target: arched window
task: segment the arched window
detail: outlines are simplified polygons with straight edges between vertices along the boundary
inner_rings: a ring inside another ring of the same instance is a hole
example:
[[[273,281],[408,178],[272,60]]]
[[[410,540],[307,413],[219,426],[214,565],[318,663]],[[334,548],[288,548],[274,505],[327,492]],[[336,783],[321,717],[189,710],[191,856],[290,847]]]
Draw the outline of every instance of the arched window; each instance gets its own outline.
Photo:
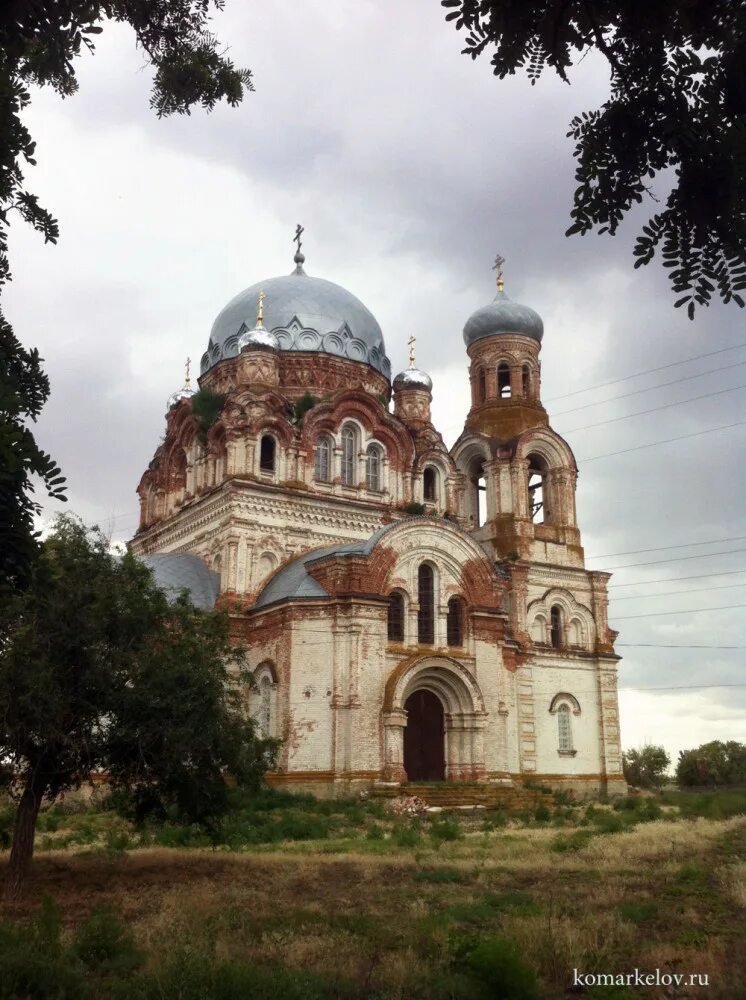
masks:
[[[314,469],[314,478],[318,481],[325,482],[329,482],[331,478],[331,458],[332,448],[330,440],[328,436],[324,435],[318,439],[315,452]]]
[[[259,687],[260,691],[259,724],[260,733],[263,738],[268,738],[271,734],[271,708],[272,684],[269,676],[262,677]]]
[[[471,506],[474,523],[474,527],[478,527],[482,525],[486,519],[486,481],[484,471],[484,464],[482,460],[478,458],[471,463],[470,470],[471,493],[472,499]]]
[[[551,607],[550,616],[550,635],[552,647],[559,649],[563,647],[563,633],[562,610],[559,606],[555,605]]]
[[[424,563],[418,569],[418,601],[419,605],[418,616],[418,644],[434,644],[434,574],[431,565]]]
[[[463,646],[463,602],[459,597],[454,596],[449,599],[447,607],[447,644],[451,647],[458,647]]]
[[[543,457],[539,455],[533,454],[528,457],[528,480],[529,512],[532,520],[536,525],[549,520],[549,513],[547,506],[546,486],[547,464]]]
[[[569,753],[573,751],[572,725],[570,708],[568,704],[562,702],[557,709],[558,735],[558,748],[561,753]]]
[[[485,370],[480,367],[477,373],[477,402],[481,403],[486,401],[486,379]]]
[[[368,448],[366,454],[366,486],[368,490],[379,492],[381,489],[381,480],[382,450],[378,445],[372,444]]]
[[[524,398],[529,398],[531,395],[531,371],[530,366],[525,362],[522,367],[522,390]]]
[[[432,502],[436,502],[438,498],[438,470],[431,466],[427,466],[424,470],[423,475],[423,497],[425,501]]]
[[[401,593],[395,591],[389,595],[388,602],[387,637],[390,642],[404,642],[404,598]]]
[[[276,448],[275,438],[270,435],[263,435],[260,442],[260,471],[267,472],[275,472]]]
[[[497,367],[497,374],[498,396],[501,398],[507,398],[511,396],[510,368],[506,362],[500,362]]]
[[[342,483],[347,486],[357,486],[356,465],[357,452],[356,443],[356,434],[354,429],[348,425],[343,428],[341,436],[342,452],[341,464],[342,462],[341,473]]]

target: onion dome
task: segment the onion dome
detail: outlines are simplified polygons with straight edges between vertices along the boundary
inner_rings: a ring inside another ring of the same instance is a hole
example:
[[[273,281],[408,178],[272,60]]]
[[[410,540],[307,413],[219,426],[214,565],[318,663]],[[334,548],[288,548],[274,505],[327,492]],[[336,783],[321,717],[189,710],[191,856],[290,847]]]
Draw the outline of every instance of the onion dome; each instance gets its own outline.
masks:
[[[263,305],[266,295],[261,289],[258,296],[256,324],[253,328],[242,333],[238,340],[238,351],[253,348],[271,349],[275,350],[279,349],[279,341],[276,335],[265,328],[263,321]]]
[[[406,389],[423,389],[428,391],[432,391],[432,380],[427,373],[415,367],[415,346],[416,338],[411,335],[408,341],[409,351],[409,367],[396,376],[393,383],[393,387],[395,391]]]
[[[191,386],[190,371],[191,359],[187,357],[185,367],[185,382],[183,387],[169,396],[167,403],[167,412],[184,399],[188,399],[194,395],[195,391]]]
[[[491,336],[503,334],[515,334],[530,337],[540,343],[543,336],[543,322],[540,316],[530,307],[514,302],[505,294],[502,271],[502,266],[506,260],[498,255],[493,269],[497,271],[497,294],[492,302],[476,310],[468,319],[463,330],[464,341],[467,347],[477,341]]]
[[[428,374],[414,367],[410,367],[396,375],[393,384],[394,391],[398,391],[404,389],[423,389],[428,391],[432,390],[432,380]]]
[[[213,324],[207,349],[201,360],[201,373],[205,372],[222,360],[239,354],[239,339],[248,332],[248,344],[256,343],[254,323],[260,292],[265,291],[267,299],[263,327],[277,339],[277,344],[261,346],[278,346],[281,351],[319,352],[368,364],[387,378],[391,378],[391,366],[386,354],[382,331],[375,317],[357,297],[342,287],[330,281],[308,275],[303,268],[305,258],[299,248],[294,258],[296,268],[291,274],[263,280],[242,291],[224,307]]]

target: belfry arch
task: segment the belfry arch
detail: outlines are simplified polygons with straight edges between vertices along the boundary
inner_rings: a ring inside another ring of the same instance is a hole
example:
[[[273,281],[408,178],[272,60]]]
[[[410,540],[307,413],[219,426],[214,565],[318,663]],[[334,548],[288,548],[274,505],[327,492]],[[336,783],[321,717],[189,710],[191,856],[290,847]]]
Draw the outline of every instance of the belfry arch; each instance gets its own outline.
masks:
[[[443,656],[426,656],[404,661],[391,675],[386,687],[383,715],[386,781],[443,780],[449,781],[482,780],[486,777],[484,746],[484,731],[487,715],[479,686],[466,668],[456,660]],[[405,739],[405,732],[410,722],[410,712],[412,724],[418,727],[419,749],[415,749],[416,742],[411,735]],[[411,776],[407,773],[407,764],[421,772]],[[438,738],[442,741],[440,747],[425,744]],[[442,753],[442,773],[437,774],[439,757]],[[438,732],[439,709],[442,710],[441,732]]]

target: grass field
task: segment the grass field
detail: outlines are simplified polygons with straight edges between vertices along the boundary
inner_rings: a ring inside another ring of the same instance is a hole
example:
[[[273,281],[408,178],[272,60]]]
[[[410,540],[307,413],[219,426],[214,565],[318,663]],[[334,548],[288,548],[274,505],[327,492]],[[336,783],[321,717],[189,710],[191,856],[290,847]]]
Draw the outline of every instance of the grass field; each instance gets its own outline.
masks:
[[[27,900],[7,915],[0,929],[0,997],[72,998],[127,997],[166,1000],[236,1000],[247,998],[479,998],[644,997],[743,998],[746,994],[746,793],[690,796],[671,792],[660,799],[628,799],[613,806],[560,804],[518,817],[496,812],[431,816],[417,820],[394,817],[378,802],[320,802],[267,792],[252,800],[236,793],[234,810],[213,837],[174,822],[137,829],[113,811],[52,809],[40,817],[33,880]],[[571,993],[575,968],[583,975],[642,973],[708,976],[709,986],[577,986]],[[7,830],[9,812],[0,821]]]

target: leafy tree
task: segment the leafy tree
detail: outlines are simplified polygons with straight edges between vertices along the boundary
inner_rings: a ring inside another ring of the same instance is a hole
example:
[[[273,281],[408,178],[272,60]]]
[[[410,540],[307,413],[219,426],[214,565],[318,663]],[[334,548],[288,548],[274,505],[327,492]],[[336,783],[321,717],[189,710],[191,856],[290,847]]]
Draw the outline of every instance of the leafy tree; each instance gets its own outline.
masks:
[[[36,821],[41,804],[83,784],[93,772],[106,772],[111,786],[130,795],[139,818],[174,810],[186,821],[210,826],[227,808],[225,773],[242,785],[254,789],[273,759],[276,741],[259,739],[246,710],[244,692],[250,680],[241,649],[230,642],[228,617],[222,612],[200,612],[183,596],[173,604],[155,584],[149,569],[128,554],[121,558],[109,554],[106,537],[70,518],[60,518],[35,564],[30,584],[3,609],[0,631],[0,758],[6,763],[5,784],[19,799],[5,891],[6,899],[19,897],[31,862]]]
[[[212,8],[222,10],[223,0],[26,0],[5,0],[0,5],[0,290],[11,277],[8,256],[8,229],[13,213],[34,227],[48,243],[58,241],[58,223],[25,186],[23,169],[35,163],[35,143],[22,118],[31,101],[30,86],[50,86],[64,98],[77,92],[75,60],[83,51],[93,52],[93,38],[103,31],[102,22],[111,21],[131,24],[138,45],[155,71],[150,105],[160,117],[174,113],[188,114],[196,104],[210,111],[222,98],[234,107],[252,87],[250,71],[236,68],[221,52],[217,38],[208,29]],[[26,420],[35,420],[48,396],[50,385],[42,370],[37,350],[25,351],[0,311],[0,590],[23,586],[29,577],[30,564],[38,552],[38,537],[33,530],[33,516],[40,508],[32,499],[32,475],[38,475],[52,499],[64,499],[64,482],[56,465],[37,445]]]
[[[671,762],[668,754],[662,746],[652,745],[644,745],[643,747],[623,752],[623,769],[625,780],[634,787],[651,788],[656,788],[661,786]]]
[[[567,235],[592,231],[614,235],[629,209],[652,193],[649,186],[654,178],[671,187],[666,201],[643,228],[634,248],[635,267],[648,263],[660,251],[679,307],[685,304],[692,319],[696,304],[708,306],[715,288],[723,302],[745,303],[739,291],[746,287],[746,5],[743,0],[669,0],[664,4],[631,0],[442,0],[457,28],[467,30],[465,53],[475,58],[494,46],[491,63],[500,79],[524,69],[534,85],[547,65],[567,83],[572,65],[594,49],[606,59],[610,72],[610,97],[599,109],[583,112],[571,121],[569,134],[575,141],[577,187]]]
[[[680,752],[676,770],[676,777],[680,786],[687,787],[702,785],[724,786],[746,784],[746,745],[735,741],[712,741],[694,749]]]

